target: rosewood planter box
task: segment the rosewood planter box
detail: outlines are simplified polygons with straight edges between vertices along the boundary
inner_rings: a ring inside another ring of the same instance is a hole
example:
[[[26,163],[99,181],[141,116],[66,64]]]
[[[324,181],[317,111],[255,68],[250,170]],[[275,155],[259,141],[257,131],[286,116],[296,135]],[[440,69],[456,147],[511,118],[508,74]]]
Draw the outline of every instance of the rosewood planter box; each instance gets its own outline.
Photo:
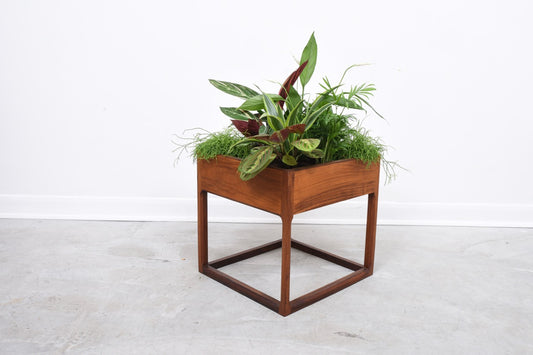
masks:
[[[199,271],[276,312],[286,316],[347,287],[371,275],[373,271],[380,166],[378,162],[368,165],[360,161],[351,159],[292,169],[285,169],[269,167],[250,181],[242,181],[237,170],[240,160],[225,156],[219,156],[212,160],[198,160],[197,170],[198,188],[198,255]],[[299,242],[291,238],[291,224],[294,215],[306,211],[363,195],[368,195],[366,235],[364,260],[363,265],[355,262]],[[208,192],[281,216],[282,225],[282,239],[213,261],[208,261],[208,230],[207,197]],[[300,250],[352,270],[350,274],[296,299],[290,301],[290,270],[291,248]],[[222,272],[219,268],[282,247],[281,274],[281,294],[278,300]],[[257,187],[269,193],[257,193]]]

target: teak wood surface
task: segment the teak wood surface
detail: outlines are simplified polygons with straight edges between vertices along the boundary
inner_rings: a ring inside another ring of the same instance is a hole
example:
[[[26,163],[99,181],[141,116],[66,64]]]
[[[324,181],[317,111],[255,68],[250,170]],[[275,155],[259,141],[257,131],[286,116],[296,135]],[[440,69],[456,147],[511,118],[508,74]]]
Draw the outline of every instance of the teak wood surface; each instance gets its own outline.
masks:
[[[286,316],[359,281],[373,274],[379,182],[379,162],[373,163],[369,166],[361,161],[351,159],[292,169],[268,168],[249,181],[242,181],[237,170],[240,160],[225,156],[220,156],[212,160],[199,160],[197,168],[198,190],[198,255],[199,271],[280,314]],[[368,195],[367,218],[364,263],[363,265],[291,239],[291,225],[294,214],[306,211],[363,195]],[[208,260],[208,233],[207,196],[209,192],[280,216],[282,221],[282,239],[210,262]],[[290,270],[291,248],[295,248],[352,270],[354,271],[346,276],[291,301],[290,296]],[[281,294],[278,300],[222,272],[219,268],[275,249],[282,248],[281,275]],[[269,193],[257,194],[258,188]]]

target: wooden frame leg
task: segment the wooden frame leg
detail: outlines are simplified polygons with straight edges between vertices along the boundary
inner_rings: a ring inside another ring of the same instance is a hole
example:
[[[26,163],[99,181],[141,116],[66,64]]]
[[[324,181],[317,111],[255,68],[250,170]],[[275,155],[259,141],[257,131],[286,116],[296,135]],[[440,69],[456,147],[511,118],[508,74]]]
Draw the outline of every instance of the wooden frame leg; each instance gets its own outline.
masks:
[[[367,217],[366,230],[365,250],[364,261],[364,266],[368,271],[370,276],[373,274],[374,260],[376,237],[377,215],[378,200],[377,202],[377,193],[372,193],[368,195]]]
[[[198,264],[200,272],[274,311],[283,316],[289,315],[343,289],[373,274],[377,217],[377,193],[368,194],[367,222],[365,243],[364,266],[358,263],[292,239],[292,223],[293,215],[289,213],[282,216],[282,239],[269,243],[209,262],[208,261],[208,226],[207,199],[208,195],[206,191],[198,191]],[[350,274],[290,301],[290,293],[291,247],[352,270]],[[280,301],[270,296],[230,276],[219,269],[225,266],[280,248],[282,253],[281,268],[281,290]]]
[[[207,192],[205,191],[199,191],[198,194],[198,236],[198,265],[200,273],[204,273],[205,268],[208,266],[208,216],[207,207],[208,209]]]
[[[281,279],[281,289],[280,306],[279,313],[284,316],[288,316],[291,312],[290,301],[290,274],[291,252],[291,234],[292,220],[293,216],[282,217],[282,240]]]

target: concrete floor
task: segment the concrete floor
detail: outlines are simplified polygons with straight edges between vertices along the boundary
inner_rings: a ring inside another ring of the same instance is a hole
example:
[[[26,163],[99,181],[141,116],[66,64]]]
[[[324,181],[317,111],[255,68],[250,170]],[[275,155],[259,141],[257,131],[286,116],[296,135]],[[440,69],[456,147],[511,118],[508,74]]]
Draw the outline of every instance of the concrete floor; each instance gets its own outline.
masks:
[[[284,318],[197,272],[196,257],[196,227],[194,223],[0,220],[0,354],[69,353],[92,354],[454,354],[533,354],[533,229],[382,226],[378,228],[375,272],[373,276],[311,306]],[[210,258],[216,258],[278,238],[280,234],[280,225],[210,224]],[[362,261],[364,228],[359,226],[294,225],[293,238]],[[280,252],[271,253],[224,268],[227,272],[278,298]],[[295,250],[292,263],[293,296],[297,296],[345,274],[345,270]]]

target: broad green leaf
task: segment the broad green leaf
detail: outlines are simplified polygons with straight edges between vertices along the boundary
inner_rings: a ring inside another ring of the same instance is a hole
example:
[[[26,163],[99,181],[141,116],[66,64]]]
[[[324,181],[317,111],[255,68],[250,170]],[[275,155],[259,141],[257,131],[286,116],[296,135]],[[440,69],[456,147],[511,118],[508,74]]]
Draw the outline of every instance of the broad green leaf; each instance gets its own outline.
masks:
[[[266,125],[261,125],[263,126],[260,126],[259,130],[259,134],[262,135],[266,135],[268,133],[268,129]]]
[[[302,53],[300,61],[300,65],[307,61],[308,62],[305,68],[300,75],[300,81],[303,87],[308,83],[314,71],[316,65],[317,57],[317,44],[313,33],[310,38]]]
[[[250,119],[256,119],[256,117],[251,113],[247,111],[238,108],[228,107],[220,107],[220,110],[226,115],[234,119],[240,120],[244,120],[248,121]]]
[[[291,112],[299,103],[302,100],[298,92],[294,87],[295,86],[291,86],[289,93],[286,99],[287,107]]]
[[[245,181],[252,179],[254,177],[267,167],[276,157],[276,153],[273,153],[273,148],[270,146],[263,146],[254,151],[249,155],[242,160],[238,168],[240,175],[241,179]]]
[[[247,99],[239,108],[240,109],[250,111],[262,110],[265,109],[265,105],[263,101],[263,95],[259,94],[254,96]],[[276,94],[264,94],[266,95],[274,102],[276,102],[283,99],[282,97]]]
[[[306,130],[307,130],[311,127],[321,114],[331,107],[333,103],[326,103],[321,107],[317,110],[311,111],[313,112],[309,113],[303,121],[304,124],[306,124]]]
[[[291,143],[293,146],[302,151],[306,152],[310,152],[314,150],[318,147],[320,143],[320,139],[310,138],[306,138],[308,139],[303,139],[297,140]]]
[[[255,149],[247,156],[242,160],[238,168],[239,173],[240,172],[248,173],[252,172],[259,167],[263,165],[265,161],[269,158],[271,153],[273,153],[273,147],[266,145],[268,146],[262,146]]]
[[[285,128],[285,121],[281,109],[278,110],[279,106],[275,104],[273,100],[269,96],[268,94],[263,94],[263,103],[266,113],[268,122],[272,129],[275,131]]]
[[[335,86],[325,91],[318,96],[315,100],[311,106],[307,111],[306,117],[302,121],[302,123],[306,124],[306,130],[310,129],[314,123],[320,116],[324,112],[331,107],[333,103],[333,99],[330,94],[334,92],[339,86]]]
[[[268,125],[273,131],[277,131],[278,130],[283,129],[283,126],[277,118],[277,117],[267,115],[267,121]]]
[[[302,114],[302,110],[301,107],[304,101],[300,99],[300,102],[290,111],[286,121],[287,125],[291,125],[298,124],[299,120],[299,118]]]
[[[231,95],[247,99],[260,94],[255,91],[245,86],[239,84],[228,82],[209,79],[209,82],[214,86],[220,90]]]
[[[277,116],[278,112],[275,104],[271,97],[270,97],[266,94],[263,93],[262,98],[262,99],[266,113],[271,116]]]
[[[298,164],[296,158],[292,156],[287,154],[282,157],[282,162],[287,165],[291,166],[295,166]]]
[[[324,153],[323,150],[319,149],[315,149],[309,152],[303,151],[303,153],[307,156],[311,158],[319,159],[324,157]]]

